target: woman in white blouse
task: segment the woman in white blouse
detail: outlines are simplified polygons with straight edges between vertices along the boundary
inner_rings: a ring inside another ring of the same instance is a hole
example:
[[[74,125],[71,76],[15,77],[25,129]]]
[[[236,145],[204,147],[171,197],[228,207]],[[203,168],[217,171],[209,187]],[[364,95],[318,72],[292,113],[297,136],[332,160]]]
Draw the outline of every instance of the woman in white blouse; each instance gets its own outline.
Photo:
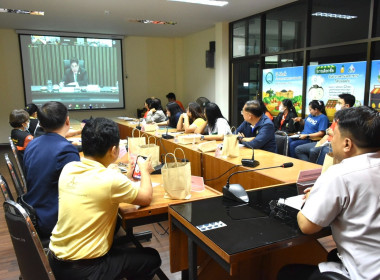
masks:
[[[202,139],[209,140],[223,140],[225,134],[231,134],[230,126],[227,120],[223,116],[220,109],[217,104],[211,102],[206,105],[204,110],[207,121],[203,126],[203,134]]]
[[[146,118],[146,122],[149,123],[153,122],[158,123],[162,122],[166,120],[166,116],[162,109],[161,105],[161,101],[157,98],[154,98],[150,104],[149,107],[150,110],[149,111]]]

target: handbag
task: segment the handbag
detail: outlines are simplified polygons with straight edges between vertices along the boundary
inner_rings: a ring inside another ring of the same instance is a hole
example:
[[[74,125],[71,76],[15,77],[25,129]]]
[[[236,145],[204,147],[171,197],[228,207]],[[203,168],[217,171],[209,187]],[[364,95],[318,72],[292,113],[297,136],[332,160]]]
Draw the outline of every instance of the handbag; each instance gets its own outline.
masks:
[[[160,148],[156,143],[156,138],[152,136],[149,136],[148,139],[148,144],[142,145],[139,146],[139,153],[137,154],[147,157],[149,157],[150,155],[152,164],[153,167],[159,165],[160,153]],[[150,143],[150,139],[153,138],[154,142],[153,144]]]
[[[222,151],[222,156],[225,157],[237,157],[240,155],[239,146],[238,135],[236,134],[227,134],[229,135],[224,135]],[[233,126],[231,129],[232,132],[232,128],[234,128]]]
[[[140,146],[146,144],[146,138],[142,136],[140,131],[135,128],[132,131],[132,137],[128,137],[128,151],[129,155],[132,154],[138,155],[139,154]],[[138,131],[138,137],[134,137],[134,132],[137,131]]]
[[[215,151],[218,145],[217,144],[215,140],[211,141],[208,141],[198,144],[198,149],[203,153]]]
[[[161,170],[163,182],[165,193],[164,198],[175,199],[189,199],[191,196],[191,167],[190,162],[186,161],[186,160],[178,162],[177,158],[175,156],[176,150],[181,150],[184,156],[185,155],[182,149],[176,148],[173,153],[167,153],[165,156],[165,163]],[[168,155],[170,155],[174,158],[174,162],[167,162]]]

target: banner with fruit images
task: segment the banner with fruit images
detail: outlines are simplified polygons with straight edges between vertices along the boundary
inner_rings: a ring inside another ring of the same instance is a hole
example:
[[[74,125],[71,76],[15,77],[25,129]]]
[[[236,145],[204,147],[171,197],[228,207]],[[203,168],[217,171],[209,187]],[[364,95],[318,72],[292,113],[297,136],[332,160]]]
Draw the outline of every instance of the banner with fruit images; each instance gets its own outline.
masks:
[[[335,108],[339,95],[343,93],[348,93],[354,95],[356,99],[356,103],[355,106],[359,106],[363,104],[364,100],[365,77],[366,73],[366,61],[362,61],[358,62],[352,62],[328,64],[314,65],[308,66],[307,72],[306,105],[312,100],[321,100],[324,102],[327,115],[330,121],[332,121],[336,111]],[[306,106],[306,115],[309,114],[308,106]]]
[[[369,105],[370,107],[380,111],[380,60],[373,60],[371,66],[370,90]]]
[[[263,88],[263,97],[262,99],[268,110],[273,116],[279,115],[279,107],[283,99],[291,99],[296,110],[298,115],[300,116],[302,112],[302,97],[303,75],[303,69],[302,65],[297,67],[293,67],[270,69],[263,69],[263,83],[262,81]]]

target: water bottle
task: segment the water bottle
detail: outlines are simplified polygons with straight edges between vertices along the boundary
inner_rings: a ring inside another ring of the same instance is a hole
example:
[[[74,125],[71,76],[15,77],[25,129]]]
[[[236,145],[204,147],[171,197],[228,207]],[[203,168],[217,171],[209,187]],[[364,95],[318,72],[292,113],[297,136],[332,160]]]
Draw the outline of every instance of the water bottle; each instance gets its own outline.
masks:
[[[47,82],[47,86],[48,92],[52,92],[53,87],[52,84],[52,80],[48,80]]]

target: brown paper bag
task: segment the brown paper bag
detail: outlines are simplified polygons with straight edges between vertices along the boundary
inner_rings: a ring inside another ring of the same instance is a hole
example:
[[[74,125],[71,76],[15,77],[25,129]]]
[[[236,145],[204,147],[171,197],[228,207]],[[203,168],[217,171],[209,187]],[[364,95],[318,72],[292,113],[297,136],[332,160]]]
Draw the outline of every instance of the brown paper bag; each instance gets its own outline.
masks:
[[[215,140],[211,141],[208,141],[198,144],[198,149],[203,153],[215,151],[217,147],[217,144]]]
[[[336,163],[336,162],[333,156],[331,144],[329,144],[329,153],[326,154],[325,157],[322,168],[322,173],[324,173],[328,168]]]
[[[165,163],[161,170],[163,181],[163,185],[165,190],[165,194],[164,198],[177,199],[189,199],[191,196],[191,167],[190,162],[178,162],[175,156],[175,150],[174,153],[169,153],[165,155]],[[167,163],[167,155],[170,155],[174,158],[174,162]]]
[[[135,128],[132,131],[132,137],[128,137],[128,153],[131,154],[137,155],[139,154],[140,146],[146,144],[146,138],[142,136],[140,131]],[[138,137],[134,137],[135,131],[138,131]]]
[[[152,166],[154,167],[160,164],[159,159],[160,161],[160,148],[156,143],[156,138],[152,136],[149,136],[148,139],[148,144],[142,145],[139,146],[139,153],[137,154],[148,157],[149,155],[151,158]],[[150,143],[150,139],[153,138],[154,142],[153,144]]]
[[[224,135],[223,145],[222,152],[222,156],[229,157],[237,157],[240,155],[239,148],[239,142],[237,138],[238,136],[234,134],[230,134],[228,135]]]

